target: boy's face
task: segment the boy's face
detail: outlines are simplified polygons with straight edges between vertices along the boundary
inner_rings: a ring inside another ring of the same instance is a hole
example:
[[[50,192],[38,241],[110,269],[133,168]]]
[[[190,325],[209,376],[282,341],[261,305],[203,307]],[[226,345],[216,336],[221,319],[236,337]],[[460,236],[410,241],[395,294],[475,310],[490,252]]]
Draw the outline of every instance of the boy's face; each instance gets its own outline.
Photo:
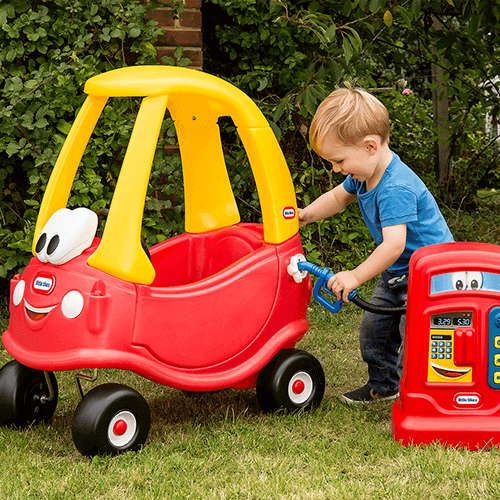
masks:
[[[334,172],[339,172],[345,175],[351,174],[352,178],[362,182],[368,181],[376,174],[378,165],[377,146],[376,142],[367,137],[358,144],[353,146],[349,146],[338,143],[331,137],[325,137],[322,141],[319,150],[322,157],[326,160],[332,163]]]

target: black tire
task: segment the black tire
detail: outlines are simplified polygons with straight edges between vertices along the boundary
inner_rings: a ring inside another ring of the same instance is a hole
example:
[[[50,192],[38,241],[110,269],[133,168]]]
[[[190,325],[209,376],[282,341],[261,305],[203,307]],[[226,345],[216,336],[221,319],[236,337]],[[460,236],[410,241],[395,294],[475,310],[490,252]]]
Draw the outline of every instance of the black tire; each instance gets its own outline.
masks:
[[[280,411],[291,413],[299,410],[310,411],[315,409],[320,404],[324,394],[325,386],[325,376],[321,365],[315,357],[304,351],[296,349],[283,349],[277,353],[269,363],[259,372],[257,380],[257,395],[260,406],[265,413]]]
[[[50,402],[45,399],[50,393],[44,372],[27,367],[14,360],[3,366],[0,372],[0,426],[24,428],[33,425],[49,421],[53,415],[57,406],[58,390],[57,382],[53,373],[49,371],[49,375],[54,393],[54,397]]]
[[[147,402],[137,391],[126,386],[118,384],[105,384],[96,387],[89,391],[80,402],[73,417],[72,430],[73,439],[77,449],[83,456],[108,455],[115,455],[122,452],[139,450],[146,441],[150,426],[150,411]]]

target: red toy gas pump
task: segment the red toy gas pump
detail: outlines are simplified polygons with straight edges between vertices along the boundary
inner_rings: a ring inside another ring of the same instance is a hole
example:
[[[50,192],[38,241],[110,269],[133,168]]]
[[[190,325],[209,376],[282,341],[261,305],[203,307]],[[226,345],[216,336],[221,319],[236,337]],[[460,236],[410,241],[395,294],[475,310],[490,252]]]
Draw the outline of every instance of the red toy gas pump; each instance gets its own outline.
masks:
[[[406,323],[404,363],[399,400],[394,403],[392,430],[395,439],[405,445],[430,443],[436,440],[444,445],[475,449],[500,444],[500,246],[480,243],[450,243],[420,248],[412,257],[410,264],[410,281]]]

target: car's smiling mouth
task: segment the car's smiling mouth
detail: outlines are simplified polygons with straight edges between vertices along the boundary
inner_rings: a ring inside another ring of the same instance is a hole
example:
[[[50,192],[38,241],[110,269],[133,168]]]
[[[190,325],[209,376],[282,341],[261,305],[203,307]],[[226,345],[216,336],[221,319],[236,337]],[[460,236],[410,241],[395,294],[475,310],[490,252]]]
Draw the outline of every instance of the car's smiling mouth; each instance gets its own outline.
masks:
[[[44,318],[47,314],[53,310],[56,306],[52,306],[43,308],[37,308],[29,304],[25,298],[24,303],[25,301],[25,306],[26,312],[29,318],[35,321],[38,321]]]

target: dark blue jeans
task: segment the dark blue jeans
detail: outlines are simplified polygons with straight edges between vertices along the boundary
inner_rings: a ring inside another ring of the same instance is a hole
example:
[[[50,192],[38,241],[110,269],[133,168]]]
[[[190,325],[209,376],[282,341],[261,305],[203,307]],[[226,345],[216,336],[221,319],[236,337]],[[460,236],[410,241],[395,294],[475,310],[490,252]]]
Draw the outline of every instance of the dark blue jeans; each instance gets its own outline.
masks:
[[[403,365],[403,347],[406,315],[384,315],[376,314],[366,311],[360,326],[360,348],[363,359],[368,365],[368,386],[378,393],[384,395],[389,395],[398,391]],[[407,298],[408,276],[397,277],[385,271],[375,287],[370,303],[378,306],[393,307],[401,307],[406,305]]]

